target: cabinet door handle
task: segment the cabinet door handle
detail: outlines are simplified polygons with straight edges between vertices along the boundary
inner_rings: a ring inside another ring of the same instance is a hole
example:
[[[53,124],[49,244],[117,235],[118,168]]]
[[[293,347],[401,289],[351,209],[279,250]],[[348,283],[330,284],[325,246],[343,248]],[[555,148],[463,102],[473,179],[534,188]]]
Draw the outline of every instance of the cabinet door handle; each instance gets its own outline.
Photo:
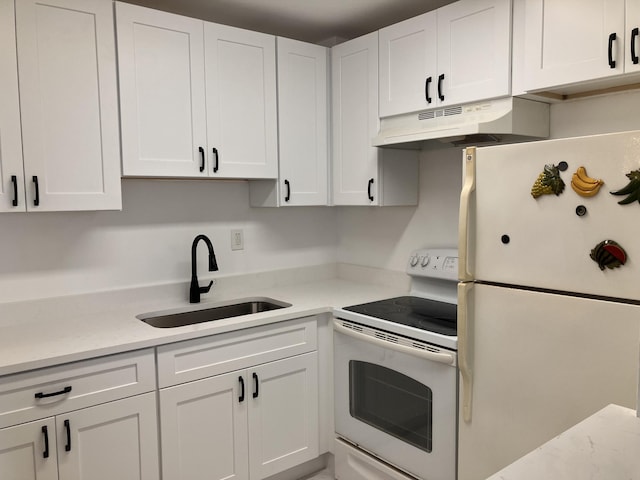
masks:
[[[259,395],[259,381],[257,373],[253,372],[252,375],[254,382],[254,391],[252,395],[253,398],[257,398]]]
[[[441,102],[445,100],[445,98],[442,92],[442,87],[443,81],[445,77],[445,74],[440,74],[438,77],[438,84],[437,88],[438,92],[438,96]]]
[[[11,176],[11,181],[13,186],[14,194],[12,204],[12,206],[17,207],[18,205],[18,191],[17,178],[16,174]]]
[[[284,197],[285,202],[289,202],[290,198],[291,191],[290,187],[290,183],[289,181],[285,179],[284,182],[284,184],[286,188],[286,192],[285,199]]]
[[[62,390],[50,393],[45,393],[41,392],[35,393],[34,398],[39,399],[46,398],[61,395],[63,395],[72,391],[72,387],[71,386],[67,386],[62,389]]]
[[[243,402],[245,399],[245,387],[244,378],[241,376],[239,376],[238,379],[240,384],[241,392],[239,398],[239,403]]]
[[[636,51],[636,41],[640,32],[639,27],[634,27],[636,28],[632,29],[631,36],[631,57],[633,64],[638,64],[639,62],[639,58]]]
[[[71,451],[71,437],[70,422],[67,418],[65,421],[64,419],[64,425],[66,433],[67,441],[66,440],[65,451],[67,452]]]
[[[374,178],[371,178],[368,183],[368,189],[367,187],[368,197],[370,201],[374,201],[374,198],[372,194],[372,187],[374,182]]]
[[[613,69],[616,67],[616,62],[613,58],[613,44],[617,37],[616,33],[614,32],[609,35],[608,40],[608,63],[610,68]]]
[[[219,164],[219,153],[217,149],[218,148],[213,147],[212,150],[212,151],[214,157],[213,172],[216,173],[218,172]]]
[[[34,206],[39,206],[39,188],[38,177],[33,175],[32,180],[34,184],[35,191]]]
[[[205,151],[203,147],[199,147],[199,151],[201,159],[201,163],[199,169],[200,172],[204,172],[205,168]]]
[[[43,458],[49,458],[49,443],[48,428],[45,424],[45,426],[42,426],[42,432],[44,439],[44,445]]]
[[[432,82],[432,76],[430,76],[426,79],[425,86],[425,97],[428,104],[432,103],[432,99],[429,93],[429,89],[430,85]]]

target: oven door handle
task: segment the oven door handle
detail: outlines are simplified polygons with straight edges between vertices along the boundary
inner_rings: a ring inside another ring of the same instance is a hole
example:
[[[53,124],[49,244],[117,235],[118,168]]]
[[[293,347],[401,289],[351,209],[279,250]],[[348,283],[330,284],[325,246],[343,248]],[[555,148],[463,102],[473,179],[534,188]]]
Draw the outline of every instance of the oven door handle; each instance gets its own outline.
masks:
[[[344,334],[372,344],[377,345],[382,347],[422,358],[427,360],[454,366],[455,364],[455,355],[447,353],[436,353],[389,342],[357,332],[345,327],[334,319],[333,324],[334,330]]]

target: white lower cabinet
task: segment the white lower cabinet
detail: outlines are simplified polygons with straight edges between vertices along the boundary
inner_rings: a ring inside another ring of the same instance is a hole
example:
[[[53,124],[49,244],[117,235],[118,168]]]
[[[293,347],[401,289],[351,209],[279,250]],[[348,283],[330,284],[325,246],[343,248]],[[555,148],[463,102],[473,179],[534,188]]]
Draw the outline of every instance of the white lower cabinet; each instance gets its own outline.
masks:
[[[157,480],[159,476],[159,465],[155,385],[152,350],[146,350],[90,360],[2,377],[0,384],[0,428],[0,456],[0,479],[7,480]]]
[[[319,419],[317,320],[313,317],[299,319],[170,344],[158,348],[158,374],[160,390],[160,416],[163,480],[259,480],[319,457]]]
[[[164,480],[180,479],[185,480],[262,479],[318,457],[318,411],[317,352],[305,354],[164,389],[160,393],[160,418],[162,434],[162,467]]]

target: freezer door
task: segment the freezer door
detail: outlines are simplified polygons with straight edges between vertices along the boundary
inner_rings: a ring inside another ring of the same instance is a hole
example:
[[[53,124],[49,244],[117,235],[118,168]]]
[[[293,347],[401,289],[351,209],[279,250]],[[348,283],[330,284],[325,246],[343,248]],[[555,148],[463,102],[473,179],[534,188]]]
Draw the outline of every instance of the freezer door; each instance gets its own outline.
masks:
[[[459,304],[465,322],[464,329],[459,330],[460,398],[458,480],[484,479],[610,403],[632,408],[636,406],[640,306],[470,283],[461,285]]]
[[[463,192],[461,212],[461,246],[468,242],[466,265],[470,276],[480,280],[639,300],[640,292],[637,286],[640,279],[640,205],[637,200],[624,206],[617,203],[628,197],[609,194],[624,187],[630,182],[625,174],[640,168],[640,131],[481,148],[475,150],[475,159],[466,154],[464,162],[467,174],[475,172],[473,182],[466,180],[467,191]],[[547,164],[558,165],[564,161],[569,168],[559,174],[566,186],[560,195],[547,194],[534,198],[531,193],[532,186]],[[605,240],[616,241],[627,253],[627,263],[617,268],[601,270],[596,262],[589,257],[592,249]],[[577,194],[571,186],[572,175],[582,165],[589,176],[605,181],[596,195],[588,197]]]

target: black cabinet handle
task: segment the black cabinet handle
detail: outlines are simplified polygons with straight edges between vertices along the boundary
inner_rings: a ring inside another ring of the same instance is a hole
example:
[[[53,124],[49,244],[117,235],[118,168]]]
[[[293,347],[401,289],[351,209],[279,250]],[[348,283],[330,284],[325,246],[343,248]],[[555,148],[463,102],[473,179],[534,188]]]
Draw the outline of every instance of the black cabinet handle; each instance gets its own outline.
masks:
[[[252,396],[253,398],[257,398],[259,395],[259,381],[257,373],[253,372],[252,375],[252,376],[254,380],[254,391]]]
[[[214,157],[213,172],[216,173],[218,172],[219,164],[219,154],[217,148],[213,147],[212,150]]]
[[[39,206],[39,188],[38,177],[33,175],[32,180],[34,184],[35,190],[34,206]]]
[[[429,89],[430,85],[432,82],[432,77],[430,76],[426,79],[425,86],[425,97],[428,104],[432,103],[432,99],[429,93]]]
[[[617,36],[615,32],[609,35],[608,42],[608,63],[610,68],[614,69],[616,66],[616,62],[613,58],[613,43],[617,38]]]
[[[201,163],[199,169],[200,172],[204,172],[205,168],[205,151],[203,147],[199,147],[199,151],[201,158]]]
[[[291,189],[290,188],[290,183],[289,181],[285,179],[284,182],[284,184],[286,188],[286,194],[284,199],[286,203],[287,202],[290,200]]]
[[[438,78],[438,84],[437,88],[438,92],[438,96],[441,102],[445,100],[445,98],[442,92],[442,84],[445,77],[445,74],[440,74]]]
[[[67,452],[71,451],[71,435],[70,426],[70,422],[67,418],[67,420],[64,420],[64,425],[66,432],[67,441],[65,447],[65,451]]]
[[[11,178],[12,186],[13,184],[14,195],[13,199],[12,204],[14,207],[18,206],[18,195],[17,176],[12,174]]]
[[[368,189],[367,187],[368,197],[371,202],[372,200],[373,202],[374,198],[372,194],[372,186],[374,182],[374,180],[375,179],[371,178],[368,183]]]
[[[245,399],[245,387],[244,378],[241,376],[239,376],[238,379],[240,383],[241,391],[239,398],[239,403],[243,402]]]
[[[633,64],[638,64],[639,62],[639,58],[636,51],[636,41],[640,32],[639,28],[637,27],[633,29],[632,28],[631,37],[631,57]]]
[[[48,428],[45,424],[45,426],[42,426],[42,433],[44,437],[44,445],[43,458],[49,458],[49,443]]]
[[[40,399],[45,398],[61,395],[68,393],[72,391],[72,387],[71,386],[67,386],[62,389],[62,390],[51,393],[47,393],[39,392],[34,395],[36,399]]]

